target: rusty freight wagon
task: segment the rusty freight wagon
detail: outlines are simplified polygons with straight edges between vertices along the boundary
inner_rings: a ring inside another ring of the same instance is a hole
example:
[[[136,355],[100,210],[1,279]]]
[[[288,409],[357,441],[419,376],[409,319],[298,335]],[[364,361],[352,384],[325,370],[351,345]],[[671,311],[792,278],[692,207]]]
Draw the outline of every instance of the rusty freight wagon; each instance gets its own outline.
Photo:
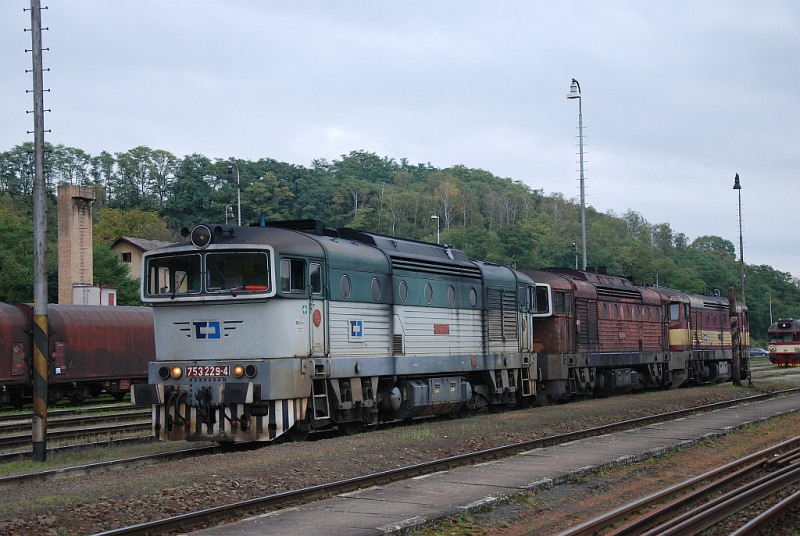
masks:
[[[154,360],[155,354],[152,315],[151,309],[147,307],[66,305],[55,304],[48,306],[49,401],[53,402],[67,398],[75,404],[105,391],[120,400],[129,391],[132,384],[146,382],[148,362]],[[31,326],[33,321],[33,306],[29,304],[17,304]]]

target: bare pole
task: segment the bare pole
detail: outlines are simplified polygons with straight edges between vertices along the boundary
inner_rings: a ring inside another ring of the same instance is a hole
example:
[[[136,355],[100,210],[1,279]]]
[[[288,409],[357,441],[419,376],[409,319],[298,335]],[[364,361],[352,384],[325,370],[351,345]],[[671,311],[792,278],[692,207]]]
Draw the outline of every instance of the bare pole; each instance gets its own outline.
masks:
[[[741,194],[741,187],[738,173],[736,173],[733,189],[738,190],[738,208],[739,230],[740,260],[740,278],[742,302],[745,303],[745,276],[744,271],[743,248],[742,223]]]
[[[728,292],[729,312],[731,336],[732,358],[732,383],[736,386],[741,386],[741,361],[742,357],[741,338],[740,339],[741,332],[737,307],[735,285],[729,285]]]
[[[34,173],[33,198],[34,270],[34,305],[33,408],[32,429],[33,461],[46,461],[48,368],[47,278],[46,209],[44,170],[44,129],[41,8],[39,0],[31,0],[32,59],[34,115]]]

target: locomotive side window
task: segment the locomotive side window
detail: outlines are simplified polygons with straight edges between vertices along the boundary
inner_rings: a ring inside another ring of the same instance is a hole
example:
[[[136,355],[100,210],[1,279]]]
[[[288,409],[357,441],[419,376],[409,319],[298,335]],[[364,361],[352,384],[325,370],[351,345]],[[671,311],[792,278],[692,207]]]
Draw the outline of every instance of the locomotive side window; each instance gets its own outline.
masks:
[[[371,294],[374,300],[377,301],[380,299],[381,294],[380,283],[377,278],[373,278],[371,282]]]
[[[352,288],[351,283],[349,276],[345,274],[346,275],[342,275],[340,282],[340,288],[342,295],[345,299],[349,299],[351,292]]]
[[[306,292],[305,277],[305,262],[297,259],[281,259],[280,270],[281,291],[286,293],[301,294]]]
[[[554,313],[565,313],[565,292],[555,292],[553,297],[554,299]]]
[[[678,320],[679,318],[679,303],[671,303],[669,307],[670,320]]]
[[[321,265],[318,263],[310,263],[309,272],[312,294],[322,294],[322,288]]]
[[[541,285],[537,284],[535,288],[532,289],[532,294],[531,301],[533,313],[538,316],[550,316],[552,313],[550,295],[550,285]]]
[[[407,281],[401,281],[399,287],[399,292],[400,298],[403,303],[406,303],[408,299],[408,286],[406,282]]]

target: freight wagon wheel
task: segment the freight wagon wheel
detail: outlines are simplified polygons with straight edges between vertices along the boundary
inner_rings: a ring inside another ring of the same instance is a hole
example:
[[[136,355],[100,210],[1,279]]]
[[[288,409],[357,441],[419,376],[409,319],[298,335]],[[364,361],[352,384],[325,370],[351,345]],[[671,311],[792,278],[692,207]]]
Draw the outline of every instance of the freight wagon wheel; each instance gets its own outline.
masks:
[[[122,401],[127,393],[123,391],[124,392],[117,392],[111,393],[111,394],[115,401]]]
[[[76,393],[76,394],[67,395],[68,400],[74,405],[79,405],[83,403],[86,399],[84,395],[80,393]]]

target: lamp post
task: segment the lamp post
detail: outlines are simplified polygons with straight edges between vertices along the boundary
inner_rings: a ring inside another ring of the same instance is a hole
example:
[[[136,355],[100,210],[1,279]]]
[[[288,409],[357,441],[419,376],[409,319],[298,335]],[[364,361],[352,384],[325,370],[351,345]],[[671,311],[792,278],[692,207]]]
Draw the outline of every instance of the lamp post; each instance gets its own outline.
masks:
[[[740,268],[741,290],[741,298],[743,303],[745,303],[745,279],[744,272],[743,249],[742,224],[741,199],[741,187],[738,173],[736,173],[734,181],[733,189],[738,191],[738,207],[739,229],[740,257]]]
[[[769,304],[770,322],[770,326],[772,325],[773,321],[772,302],[771,297],[771,293],[766,293],[766,296],[769,300]]]
[[[439,216],[434,214],[431,217],[432,220],[436,220],[437,230],[437,244],[441,243],[440,242],[440,231],[439,220]]]
[[[240,184],[240,175],[238,165],[234,162],[231,161],[228,166],[226,179],[230,182],[232,179],[232,175],[233,167],[236,167],[237,179],[237,199],[238,221],[238,225],[241,226],[241,207]],[[227,213],[226,218],[227,220]]]
[[[579,269],[578,268],[578,259],[577,246],[576,242],[572,242],[572,246],[571,246],[573,254],[575,255],[575,270]]]
[[[579,107],[579,136],[580,158],[580,193],[581,205],[580,209],[582,238],[583,270],[587,269],[587,254],[586,233],[585,210],[584,168],[583,144],[582,123],[582,105],[580,85],[577,80],[573,78],[570,88],[570,92],[567,96],[567,99],[578,99]]]

